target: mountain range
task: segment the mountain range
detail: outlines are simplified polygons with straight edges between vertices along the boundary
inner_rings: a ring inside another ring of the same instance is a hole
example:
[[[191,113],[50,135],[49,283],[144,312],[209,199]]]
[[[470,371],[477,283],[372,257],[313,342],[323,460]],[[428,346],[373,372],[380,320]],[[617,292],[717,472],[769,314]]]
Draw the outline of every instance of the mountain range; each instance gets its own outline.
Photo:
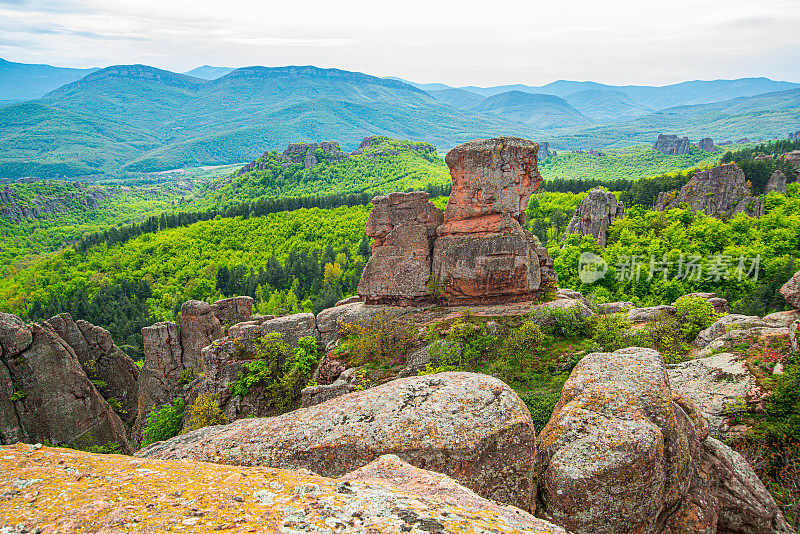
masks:
[[[717,140],[782,136],[800,128],[800,84],[758,78],[688,82],[662,87],[605,85],[593,82],[558,81],[544,86],[450,87],[443,84],[416,84],[393,78],[380,78],[362,73],[309,66],[228,68],[205,65],[182,74],[143,65],[119,65],[83,72],[71,69],[2,62],[0,66],[11,65],[0,87],[29,87],[29,97],[19,98],[20,93],[7,92],[5,100],[26,100],[0,106],[0,177],[85,175],[124,172],[149,172],[194,165],[213,165],[251,160],[266,149],[283,147],[291,141],[337,139],[350,151],[368,134],[431,142],[442,151],[468,139],[499,135],[517,135],[550,142],[556,148],[600,148],[652,142],[658,133],[675,133],[696,138],[710,136]],[[58,84],[59,76],[71,77],[67,84]],[[36,87],[53,89],[40,96]]]

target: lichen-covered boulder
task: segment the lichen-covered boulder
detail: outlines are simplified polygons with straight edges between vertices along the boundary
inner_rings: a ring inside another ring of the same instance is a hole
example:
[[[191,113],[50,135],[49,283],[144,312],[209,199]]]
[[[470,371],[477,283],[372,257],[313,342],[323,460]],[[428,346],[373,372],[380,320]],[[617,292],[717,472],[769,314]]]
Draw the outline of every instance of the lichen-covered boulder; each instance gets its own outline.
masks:
[[[34,532],[43,526],[54,532],[85,532],[108,533],[126,531],[156,532],[181,531],[205,534],[220,532],[244,532],[345,534],[422,532],[473,534],[566,534],[564,530],[512,506],[504,506],[480,497],[447,476],[411,467],[390,455],[340,479],[326,478],[305,472],[259,467],[241,467],[189,461],[165,461],[127,458],[116,455],[102,455],[44,447],[37,450],[24,444],[5,448],[0,459],[0,494],[4,495],[4,504],[0,509],[0,525],[9,525],[12,532]]]
[[[595,188],[588,192],[587,196],[583,199],[568,225],[564,235],[565,239],[570,234],[578,233],[582,235],[590,235],[594,237],[600,246],[605,247],[607,239],[607,232],[610,225],[616,220],[625,216],[625,209],[622,201],[618,201],[614,193]]]
[[[723,335],[730,330],[737,327],[742,328],[753,326],[767,326],[767,324],[761,321],[758,316],[747,316],[739,314],[728,314],[721,317],[710,326],[699,333],[693,343],[694,348],[698,349],[702,349],[709,345],[712,341]]]
[[[619,302],[602,303],[597,306],[599,314],[611,314],[615,313],[626,312],[631,309],[635,307],[634,303],[630,301],[617,301]]]
[[[253,306],[254,298],[247,296],[237,296],[217,301],[210,305],[212,311],[224,328],[228,328],[233,325],[245,321],[249,321],[253,314]]]
[[[316,317],[316,323],[320,338],[320,344],[324,347],[333,341],[340,339],[340,324],[346,324],[368,320],[379,314],[385,314],[389,317],[399,317],[409,312],[410,308],[398,306],[380,305],[370,305],[359,301],[323,310]]]
[[[695,421],[673,400],[663,359],[657,351],[635,347],[610,353],[592,353],[583,358],[564,385],[562,396],[551,419],[539,436],[537,463],[541,516],[577,534],[599,533],[662,532],[668,526],[666,522],[684,515],[683,504],[694,478],[694,467],[700,463],[700,445],[705,429]],[[710,518],[702,518],[701,524],[713,524]]]
[[[30,328],[18,317],[12,314],[0,312],[0,345],[1,353],[7,358],[17,355],[31,344],[32,340],[32,333]]]
[[[800,309],[800,271],[796,272],[792,278],[783,285],[780,289],[780,293],[781,295],[789,305],[797,309]]]
[[[431,273],[431,254],[437,228],[443,221],[442,212],[429,200],[429,194],[425,192],[393,193],[373,198],[374,207],[366,223],[366,234],[374,239],[371,255],[365,267],[358,286],[358,294],[366,303],[397,304],[411,304],[430,298],[429,280]]]
[[[765,195],[772,192],[776,192],[786,194],[787,190],[787,177],[780,169],[776,169],[770,177],[765,187],[764,192]]]
[[[408,463],[451,476],[484,497],[532,510],[535,491],[533,464],[536,448],[533,424],[526,406],[511,388],[491,376],[466,373],[443,373],[400,379],[366,390],[354,392],[308,408],[304,408],[275,417],[259,419],[241,419],[225,426],[203,428],[142,449],[136,454],[141,457],[168,459],[184,458],[238,465],[255,465],[286,468],[307,468],[327,476],[341,476],[387,453],[395,454]]]
[[[719,439],[734,437],[731,431],[728,414],[732,406],[746,402],[756,384],[743,362],[731,353],[720,353],[707,357],[667,366],[668,376],[673,390],[692,400],[696,407],[708,418],[710,435]]]

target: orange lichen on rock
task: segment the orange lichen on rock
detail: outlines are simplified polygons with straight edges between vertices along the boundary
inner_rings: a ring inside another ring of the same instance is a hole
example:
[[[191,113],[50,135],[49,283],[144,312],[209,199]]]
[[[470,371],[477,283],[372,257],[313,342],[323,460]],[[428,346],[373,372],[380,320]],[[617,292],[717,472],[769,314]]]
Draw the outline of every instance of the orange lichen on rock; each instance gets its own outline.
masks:
[[[42,533],[205,532],[241,533],[250,532],[403,532],[417,529],[464,533],[489,532],[505,533],[524,532],[564,534],[563,530],[513,507],[501,507],[477,496],[445,476],[416,470],[393,457],[388,463],[407,476],[425,474],[430,495],[424,494],[425,484],[417,494],[385,481],[368,479],[355,472],[347,481],[325,478],[307,472],[255,467],[239,467],[192,461],[173,461],[141,459],[118,455],[102,455],[64,449],[17,444],[0,448],[0,530],[7,526],[25,532],[39,528]],[[438,485],[447,488],[445,499]]]

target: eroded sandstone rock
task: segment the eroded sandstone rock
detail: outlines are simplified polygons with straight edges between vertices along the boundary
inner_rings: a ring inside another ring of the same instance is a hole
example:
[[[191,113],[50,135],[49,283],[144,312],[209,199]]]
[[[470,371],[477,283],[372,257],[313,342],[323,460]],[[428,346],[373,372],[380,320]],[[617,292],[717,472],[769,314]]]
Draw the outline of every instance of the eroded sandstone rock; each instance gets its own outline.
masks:
[[[677,194],[673,192],[660,192],[655,207],[657,211],[676,208],[685,203],[691,209],[696,212],[704,211],[707,216],[720,217],[724,215],[731,216],[740,213],[753,217],[761,217],[764,212],[764,203],[762,198],[753,196],[747,184],[744,172],[734,163],[729,163],[698,172],[691,179]]]
[[[446,157],[453,182],[453,188],[434,247],[432,271],[435,280],[440,285],[446,303],[479,303],[527,300],[535,297],[542,286],[542,264],[549,264],[535,237],[522,229],[529,197],[541,181],[537,163],[538,144],[518,138],[497,138],[467,142],[452,149]],[[547,282],[553,281],[548,270]]]
[[[217,301],[210,306],[212,311],[223,327],[228,327],[241,322],[250,320],[252,316],[254,298],[247,296],[237,296]]]
[[[688,137],[679,138],[677,135],[670,135],[660,134],[653,146],[653,149],[661,152],[666,155],[677,155],[688,154],[690,151],[690,143]]]
[[[716,149],[712,138],[707,137],[698,141],[698,148],[707,152],[714,152]]]
[[[429,281],[431,274],[431,255],[437,227],[443,222],[443,214],[430,200],[427,192],[393,193],[373,198],[374,207],[366,223],[366,234],[374,239],[372,253],[366,265],[358,286],[358,294],[366,303],[399,304],[411,304],[425,299],[430,296]]]
[[[160,406],[170,402],[174,398],[183,394],[183,387],[178,383],[181,372],[185,370],[183,363],[179,326],[171,322],[160,322],[142,329],[144,361],[140,371],[137,408],[137,418],[133,434],[133,440],[138,443],[148,415],[154,406]]]
[[[607,231],[610,225],[616,220],[624,217],[625,211],[623,202],[618,200],[613,193],[596,188],[588,192],[587,196],[583,199],[567,227],[564,236],[575,233],[583,235],[592,235],[601,246],[605,247],[607,239]]]
[[[180,331],[180,342],[182,350],[182,364],[184,369],[189,369],[197,367],[199,363],[202,349],[215,340],[222,338],[224,334],[221,324],[208,303],[195,300],[191,300],[184,303],[181,308]]]
[[[780,169],[776,169],[769,179],[765,187],[764,192],[765,195],[772,192],[776,192],[785,194],[787,191],[787,178],[784,173]]]
[[[137,452],[139,457],[169,459],[183,458],[238,465],[256,465],[287,468],[307,468],[328,476],[341,476],[387,453],[395,454],[406,462],[451,476],[484,497],[532,510],[534,494],[533,467],[535,431],[527,408],[512,389],[497,379],[484,375],[465,373],[443,373],[435,375],[400,379],[369,389],[348,394],[318,405],[270,418],[239,420],[225,426],[204,428],[150,446]]]
[[[800,310],[800,271],[796,272],[792,278],[783,285],[780,289],[780,293],[781,295],[789,305]]]

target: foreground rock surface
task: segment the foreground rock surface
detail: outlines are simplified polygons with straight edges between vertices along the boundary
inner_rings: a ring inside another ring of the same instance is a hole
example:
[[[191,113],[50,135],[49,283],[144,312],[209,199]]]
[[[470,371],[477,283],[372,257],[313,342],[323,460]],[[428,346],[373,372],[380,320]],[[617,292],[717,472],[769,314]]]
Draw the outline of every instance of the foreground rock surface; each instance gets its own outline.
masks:
[[[788,304],[796,309],[800,309],[800,270],[780,288],[780,293]]]
[[[739,455],[720,442],[709,438],[707,423],[692,402],[672,392],[663,359],[656,350],[632,347],[611,353],[592,353],[582,359],[566,382],[553,416],[538,438],[537,466],[539,515],[577,534],[602,533],[791,533],[775,503],[753,471]]]
[[[392,456],[385,457],[339,480],[287,470],[258,467],[237,467],[190,461],[158,461],[47,448],[36,449],[22,444],[3,448],[0,457],[0,493],[5,496],[0,512],[0,527],[20,525],[31,532],[40,527],[47,532],[83,532],[106,533],[130,531],[153,533],[177,530],[202,533],[223,532],[366,532],[383,533],[422,532],[566,534],[564,530],[512,507],[499,505],[476,495],[446,476],[414,468]]]
[[[255,465],[285,468],[308,468],[326,476],[340,476],[369,462],[383,454],[392,453],[411,464],[451,476],[485,497],[532,511],[535,489],[533,478],[533,461],[535,453],[535,433],[528,409],[512,389],[495,378],[471,373],[442,373],[434,375],[401,379],[369,389],[348,394],[308,408],[303,408],[277,417],[258,419],[241,419],[225,426],[203,428],[142,449],[136,456],[165,459],[190,459],[237,465]]]

